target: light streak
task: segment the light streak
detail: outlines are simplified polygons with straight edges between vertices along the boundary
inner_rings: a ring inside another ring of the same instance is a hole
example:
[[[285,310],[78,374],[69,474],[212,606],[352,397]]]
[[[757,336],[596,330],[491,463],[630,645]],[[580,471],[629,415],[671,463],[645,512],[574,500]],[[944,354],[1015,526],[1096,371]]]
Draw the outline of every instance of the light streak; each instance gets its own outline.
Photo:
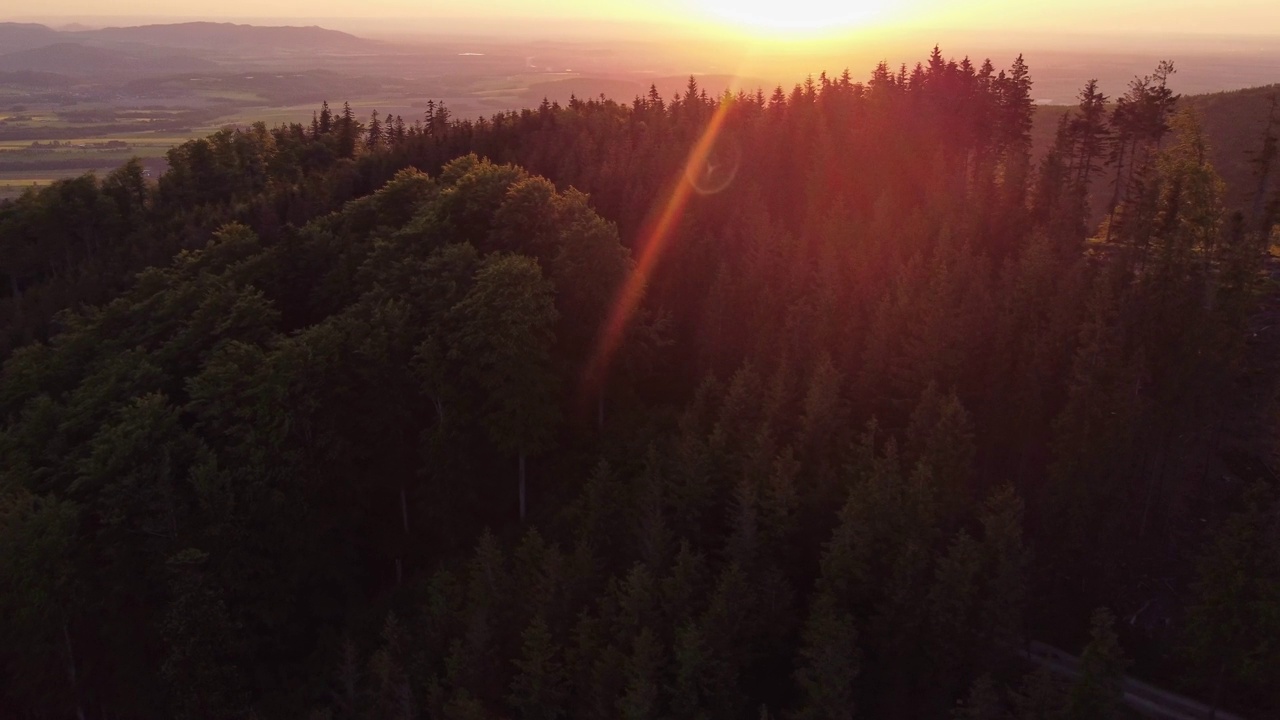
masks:
[[[589,390],[601,386],[612,362],[640,306],[647,285],[675,234],[675,230],[691,199],[698,191],[691,179],[702,172],[723,129],[733,103],[729,98],[720,101],[698,141],[693,146],[661,210],[641,234],[641,241],[636,245],[639,256],[634,268],[618,292],[583,377],[584,389]]]

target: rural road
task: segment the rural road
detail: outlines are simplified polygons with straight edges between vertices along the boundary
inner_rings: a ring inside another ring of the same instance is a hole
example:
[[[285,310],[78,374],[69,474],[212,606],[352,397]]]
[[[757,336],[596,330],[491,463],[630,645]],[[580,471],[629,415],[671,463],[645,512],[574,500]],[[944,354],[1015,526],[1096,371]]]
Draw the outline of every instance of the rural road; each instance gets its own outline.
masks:
[[[1122,684],[1125,704],[1142,716],[1159,720],[1245,720],[1239,716],[1218,709],[1215,714],[1213,708],[1196,701],[1171,693],[1126,676]],[[1079,674],[1079,658],[1049,645],[1033,641],[1026,648],[1018,651],[1022,657],[1061,676],[1073,678]]]

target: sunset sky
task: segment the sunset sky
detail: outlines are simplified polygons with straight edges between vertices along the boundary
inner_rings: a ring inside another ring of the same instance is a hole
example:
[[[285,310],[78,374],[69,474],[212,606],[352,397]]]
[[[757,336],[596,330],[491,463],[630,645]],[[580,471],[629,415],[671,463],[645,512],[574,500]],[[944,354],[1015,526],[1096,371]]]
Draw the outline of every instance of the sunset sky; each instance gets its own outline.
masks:
[[[606,3],[595,0],[489,0],[484,3],[447,2],[416,0],[363,0],[359,3],[334,0],[225,0],[215,3],[191,0],[115,0],[108,6],[100,0],[48,0],[37,6],[26,5],[18,12],[0,12],[0,19],[70,20],[110,23],[113,18],[131,23],[143,19],[219,19],[323,22],[330,26],[365,26],[395,20],[430,29],[435,20],[456,31],[459,21],[485,21],[498,28],[532,19],[544,22],[566,19],[625,23],[650,23],[761,35],[828,34],[846,29],[893,28],[943,28],[1007,32],[1014,31],[1245,34],[1275,34],[1280,32],[1280,3],[1273,0],[1224,0],[1209,7],[1203,0],[1078,0],[1048,4],[1025,0],[903,0],[885,3],[873,0],[615,0]]]

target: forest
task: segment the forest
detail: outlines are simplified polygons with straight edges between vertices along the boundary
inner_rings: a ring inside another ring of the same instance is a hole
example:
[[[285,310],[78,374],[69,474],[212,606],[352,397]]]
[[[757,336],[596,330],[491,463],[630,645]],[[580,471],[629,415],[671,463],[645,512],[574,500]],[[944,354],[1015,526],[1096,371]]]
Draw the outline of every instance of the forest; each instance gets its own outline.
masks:
[[[1280,241],[1279,112],[1254,143],[1246,204],[1230,207],[1200,119],[1180,106],[1166,62],[1111,99],[1087,82],[1044,156],[1032,157],[1032,73],[1020,56],[1004,69],[935,50],[919,65],[811,78],[787,91],[711,95],[693,79],[676,97],[591,98],[466,120],[433,102],[423,117],[362,116],[326,103],[309,123],[223,131],[172,149],[164,176],[149,180],[138,163],[29,191],[0,211],[0,718],[309,718],[313,720],[558,718],[1120,720],[1126,673],[1253,718],[1280,715],[1280,491],[1272,470],[1280,347],[1264,329],[1280,321],[1271,248]],[[1038,640],[1082,656],[1074,679],[1033,667],[1019,651]]]

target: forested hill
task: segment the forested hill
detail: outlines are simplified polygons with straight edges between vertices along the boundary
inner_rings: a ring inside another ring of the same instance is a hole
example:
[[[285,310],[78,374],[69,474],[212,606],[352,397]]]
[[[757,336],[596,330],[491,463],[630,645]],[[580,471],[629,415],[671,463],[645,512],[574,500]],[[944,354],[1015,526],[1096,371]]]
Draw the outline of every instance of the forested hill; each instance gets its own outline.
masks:
[[[934,54],[913,71],[876,67],[868,80],[822,76],[786,91],[711,98],[692,81],[679,97],[578,101],[467,121],[432,103],[424,118],[360,117],[324,105],[311,124],[227,131],[173,149],[166,175],[149,183],[138,166],[54,184],[0,207],[3,352],[0,410],[0,718],[852,718],[1122,718],[1120,680],[1126,669],[1257,718],[1279,713],[1280,505],[1267,459],[1275,433],[1254,423],[1251,445],[1232,434],[1242,417],[1274,417],[1275,375],[1260,371],[1258,299],[1275,292],[1263,270],[1278,215],[1275,132],[1259,133],[1256,193],[1243,212],[1228,212],[1201,121],[1180,109],[1163,66],[1111,106],[1089,86],[1043,159],[1032,158],[1032,76],[1020,57],[1004,70]],[[1031,637],[1083,651],[1080,676],[1070,681],[1024,667],[1014,650]],[[1097,238],[1090,189],[1117,178],[1121,181]]]
[[[25,23],[0,22],[0,39],[6,52],[41,48],[57,44],[81,44],[125,50],[168,48],[188,50],[215,51],[220,54],[249,51],[259,53],[266,49],[281,52],[367,52],[381,43],[359,38],[348,33],[316,27],[276,26],[257,26],[231,23],[193,22],[103,28],[87,30],[56,30],[44,25]]]
[[[1272,109],[1272,100],[1280,97],[1280,84],[1242,90],[1181,97],[1180,105],[1197,113],[1203,124],[1208,143],[1211,162],[1226,184],[1225,205],[1230,209],[1250,208],[1257,192],[1257,157]],[[1038,106],[1032,140],[1037,158],[1051,149],[1058,124],[1063,115],[1073,112],[1073,108],[1064,106]],[[1100,214],[1111,198],[1113,182],[1095,184],[1091,191],[1094,211]]]
[[[368,51],[379,44],[344,32],[317,27],[274,26],[256,26],[243,24],[204,22],[178,23],[106,28],[68,33],[72,38],[125,43],[139,43],[164,47],[180,47],[192,49],[216,50],[222,53],[269,48],[284,52],[347,51],[351,52]]]

